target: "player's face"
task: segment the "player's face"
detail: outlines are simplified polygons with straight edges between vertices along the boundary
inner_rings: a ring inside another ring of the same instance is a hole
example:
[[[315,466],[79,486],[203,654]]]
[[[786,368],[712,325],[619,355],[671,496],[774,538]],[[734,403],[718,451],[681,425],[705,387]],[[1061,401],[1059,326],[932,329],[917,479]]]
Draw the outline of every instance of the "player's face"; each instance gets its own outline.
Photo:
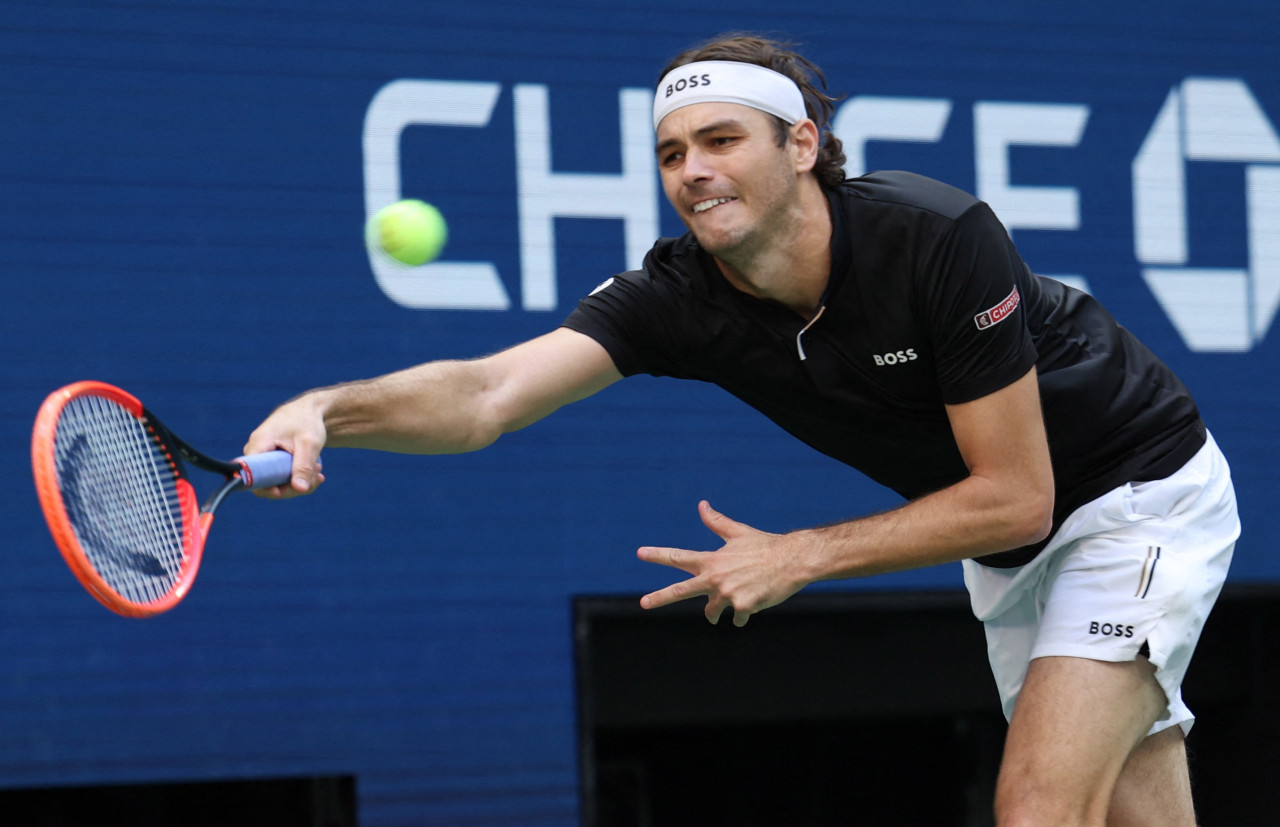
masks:
[[[750,107],[729,103],[700,103],[675,110],[661,121],[657,134],[657,159],[666,195],[680,217],[705,249],[720,258],[749,257],[769,244],[777,233],[784,232],[789,223],[781,218],[798,203],[798,173],[793,142],[778,146],[774,123],[769,115]]]

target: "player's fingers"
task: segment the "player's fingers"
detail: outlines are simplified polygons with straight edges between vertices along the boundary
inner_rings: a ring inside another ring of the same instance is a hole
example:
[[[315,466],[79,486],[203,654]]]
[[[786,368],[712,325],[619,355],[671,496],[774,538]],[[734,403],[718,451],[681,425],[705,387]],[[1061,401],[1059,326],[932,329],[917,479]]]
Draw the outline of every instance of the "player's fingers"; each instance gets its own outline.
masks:
[[[318,441],[307,438],[296,438],[292,447],[292,468],[291,485],[294,491],[301,493],[311,493],[324,479],[320,471],[320,463],[319,459],[320,445]]]
[[[269,499],[288,499],[296,496],[300,496],[300,493],[294,490],[291,485],[283,485],[254,489],[251,493],[262,498]]]
[[[695,578],[677,583],[660,590],[648,594],[641,598],[640,604],[642,608],[647,609],[659,608],[694,597],[707,594],[707,590],[703,589]]]
[[[698,507],[700,516],[705,525],[720,537],[726,540],[739,533],[742,525],[714,509],[707,500],[701,500]]]
[[[258,438],[256,433],[246,442],[241,452],[245,456],[269,452],[278,449],[292,452],[291,446],[267,439]]]
[[[722,598],[710,597],[704,610],[704,614],[709,622],[713,625],[719,624],[718,623],[725,610],[731,608],[731,604]]]
[[[740,628],[746,625],[752,613],[753,612],[738,610],[735,609],[733,621],[735,626]]]
[[[294,475],[288,488],[293,494],[305,494],[314,492],[317,487],[325,482],[325,475],[317,470],[311,476],[307,476],[305,471],[301,476],[302,486],[299,486],[300,475],[295,471]]]
[[[678,568],[693,574],[697,574],[698,560],[700,553],[681,549],[662,547],[642,547],[636,552],[641,561]]]

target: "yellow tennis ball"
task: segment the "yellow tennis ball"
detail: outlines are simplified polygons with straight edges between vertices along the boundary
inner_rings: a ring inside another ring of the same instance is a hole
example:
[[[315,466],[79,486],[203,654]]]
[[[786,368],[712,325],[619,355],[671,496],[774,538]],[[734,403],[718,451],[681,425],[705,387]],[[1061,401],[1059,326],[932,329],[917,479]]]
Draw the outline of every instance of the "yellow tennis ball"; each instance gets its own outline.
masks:
[[[434,206],[417,199],[405,199],[387,206],[378,211],[370,220],[366,233],[368,244],[376,246],[396,260],[407,265],[417,266],[432,261],[439,255],[447,240],[447,225],[442,215]]]

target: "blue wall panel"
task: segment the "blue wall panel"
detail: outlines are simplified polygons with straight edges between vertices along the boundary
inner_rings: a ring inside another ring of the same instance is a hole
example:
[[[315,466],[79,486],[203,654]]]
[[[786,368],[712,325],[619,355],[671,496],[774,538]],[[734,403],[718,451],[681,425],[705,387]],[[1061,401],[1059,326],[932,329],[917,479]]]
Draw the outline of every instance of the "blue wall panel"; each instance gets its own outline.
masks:
[[[633,557],[640,544],[711,546],[694,507],[705,496],[728,514],[777,532],[894,505],[894,497],[783,436],[774,426],[710,387],[634,378],[472,456],[423,458],[332,451],[326,458],[330,481],[317,496],[278,505],[245,498],[223,509],[195,590],[175,612],[143,623],[112,617],[74,586],[41,522],[27,469],[27,441],[36,406],[53,387],[85,377],[128,387],[194,444],[229,455],[275,403],[311,386],[377,374],[428,359],[484,354],[550,329],[602,278],[630,266],[624,222],[601,213],[555,217],[554,273],[537,270],[519,224],[531,194],[520,192],[519,140],[538,124],[518,102],[545,90],[553,175],[621,176],[627,146],[650,139],[621,124],[622,90],[647,90],[666,59],[692,42],[729,29],[767,30],[798,39],[852,104],[946,112],[932,138],[901,139],[921,124],[875,123],[864,153],[866,168],[909,168],[988,194],[1035,270],[1078,278],[1185,378],[1234,466],[1245,526],[1233,578],[1277,582],[1280,480],[1280,357],[1270,324],[1280,290],[1280,64],[1275,3],[940,3],[932,1],[842,4],[779,14],[776,2],[676,3],[405,4],[379,1],[145,4],[8,2],[0,10],[0,284],[5,335],[0,400],[5,535],[0,567],[0,786],[333,773],[358,774],[362,824],[567,824],[577,817],[570,597],[583,593],[639,594],[669,581]],[[360,240],[367,210],[390,169],[370,161],[365,125],[378,92],[397,79],[491,84],[497,96],[482,126],[447,126],[443,107],[420,104],[400,134],[371,143],[393,150],[400,193],[436,202],[451,221],[450,263],[492,262],[511,307],[502,311],[403,306],[381,288]],[[955,566],[827,588],[958,588]],[[661,233],[681,229],[650,180]],[[551,306],[532,307],[535,285],[550,286]],[[1160,211],[1181,190],[1184,208]],[[1076,135],[1052,118],[1081,121]]]

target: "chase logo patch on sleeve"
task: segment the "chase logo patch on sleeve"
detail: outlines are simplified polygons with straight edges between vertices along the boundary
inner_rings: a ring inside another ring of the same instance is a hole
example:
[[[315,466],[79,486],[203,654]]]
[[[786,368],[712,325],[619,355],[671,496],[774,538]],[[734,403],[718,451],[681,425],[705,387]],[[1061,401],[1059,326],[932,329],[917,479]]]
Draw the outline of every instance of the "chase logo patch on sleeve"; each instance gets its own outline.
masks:
[[[979,330],[987,329],[1004,320],[1019,306],[1020,298],[1016,285],[1010,294],[997,305],[978,314],[974,318],[974,322]]]

